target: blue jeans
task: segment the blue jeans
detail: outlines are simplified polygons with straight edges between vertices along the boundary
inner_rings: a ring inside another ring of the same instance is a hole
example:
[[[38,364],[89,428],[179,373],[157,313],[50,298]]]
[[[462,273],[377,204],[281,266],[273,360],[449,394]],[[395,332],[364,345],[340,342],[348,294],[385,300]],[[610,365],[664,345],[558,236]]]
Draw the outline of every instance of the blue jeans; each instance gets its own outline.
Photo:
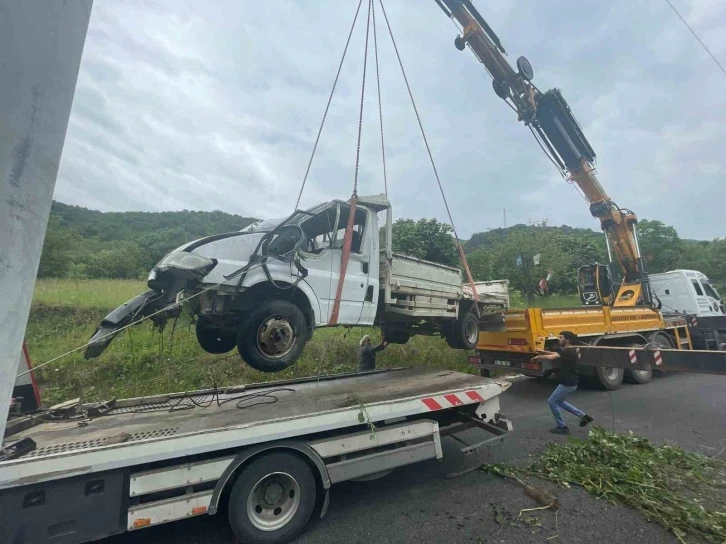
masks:
[[[566,386],[559,384],[548,399],[548,404],[559,427],[565,427],[567,426],[562,416],[560,408],[565,410],[580,418],[586,414],[571,404],[565,401],[565,398],[572,393],[576,391],[577,386]]]

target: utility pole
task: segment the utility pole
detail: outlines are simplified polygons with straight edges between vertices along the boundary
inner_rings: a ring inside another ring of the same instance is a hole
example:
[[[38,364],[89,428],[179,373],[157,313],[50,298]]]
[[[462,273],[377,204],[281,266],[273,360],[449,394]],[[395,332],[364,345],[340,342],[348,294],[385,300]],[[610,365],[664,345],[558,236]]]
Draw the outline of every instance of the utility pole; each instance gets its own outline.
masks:
[[[0,131],[0,267],[0,293],[3,298],[0,310],[0,437],[4,436],[10,401],[18,367],[43,243],[92,7],[92,0],[52,1],[0,0]]]

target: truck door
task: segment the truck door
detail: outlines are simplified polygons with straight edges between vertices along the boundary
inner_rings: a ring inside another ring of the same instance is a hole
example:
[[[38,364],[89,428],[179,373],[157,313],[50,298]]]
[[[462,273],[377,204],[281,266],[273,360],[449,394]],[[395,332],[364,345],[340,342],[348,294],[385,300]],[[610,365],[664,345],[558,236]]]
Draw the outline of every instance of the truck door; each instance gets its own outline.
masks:
[[[340,268],[340,253],[333,250],[332,244],[336,229],[339,209],[336,203],[331,204],[316,212],[306,219],[301,226],[308,239],[308,247],[303,248],[303,259],[302,264],[308,271],[306,281],[317,297],[320,309],[320,316],[316,325],[323,325],[328,323],[332,309],[332,299],[336,293],[331,293],[337,285],[337,274],[333,285],[333,275],[337,265],[338,275]]]
[[[338,322],[342,325],[351,325],[359,323],[367,296],[369,275],[371,271],[370,252],[370,244],[367,240],[367,220],[368,212],[365,208],[357,207],[355,212],[352,244],[351,251],[343,284]],[[339,217],[332,245],[333,254],[331,273],[331,308],[335,298],[341,270],[344,236],[351,208],[348,203],[339,203]]]
[[[365,295],[359,320],[359,324],[364,325],[372,325],[375,319],[378,301],[379,283],[380,283],[379,276],[379,228],[376,214],[371,211],[367,211],[367,222],[368,228],[364,229],[360,255],[361,261],[361,269],[366,276],[366,284]]]
[[[708,297],[705,296],[703,288],[698,279],[692,278],[691,281],[695,298],[697,309],[697,315],[701,316],[705,315],[709,315],[711,312],[711,308]]]

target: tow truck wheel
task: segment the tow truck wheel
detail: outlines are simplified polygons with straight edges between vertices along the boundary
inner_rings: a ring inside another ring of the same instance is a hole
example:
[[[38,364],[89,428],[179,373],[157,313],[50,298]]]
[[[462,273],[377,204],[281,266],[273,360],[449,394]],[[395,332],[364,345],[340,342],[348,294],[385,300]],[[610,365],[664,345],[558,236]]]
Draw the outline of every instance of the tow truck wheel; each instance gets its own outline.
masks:
[[[279,372],[295,363],[304,349],[308,339],[305,317],[297,306],[291,302],[279,300],[263,300],[239,328],[236,340],[238,350],[243,360],[251,367],[262,372]]]
[[[196,334],[199,345],[205,351],[212,354],[222,354],[227,353],[234,349],[236,343],[236,339],[234,333],[223,333],[219,327],[210,327],[203,319],[198,319],[196,325]]]
[[[263,455],[251,461],[238,476],[230,493],[228,513],[229,521],[233,531],[238,540],[247,544],[275,544],[288,542],[300,534],[308,522],[316,504],[316,481],[308,464],[299,457],[291,453],[278,452]]]

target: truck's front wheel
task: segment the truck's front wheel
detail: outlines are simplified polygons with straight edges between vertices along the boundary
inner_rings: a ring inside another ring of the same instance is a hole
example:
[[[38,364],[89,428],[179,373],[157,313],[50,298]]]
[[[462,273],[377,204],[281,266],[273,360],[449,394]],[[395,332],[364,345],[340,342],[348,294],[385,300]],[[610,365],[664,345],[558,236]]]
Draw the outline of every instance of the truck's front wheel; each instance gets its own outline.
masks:
[[[295,363],[302,352],[307,342],[308,334],[304,315],[297,306],[290,302],[279,300],[264,300],[250,315],[246,321],[241,325],[237,335],[237,346],[242,359],[253,368],[262,372],[279,372]]]
[[[288,542],[300,534],[309,520],[315,506],[316,496],[316,484],[312,471],[305,461],[291,453],[280,452],[263,455],[253,460],[239,475],[230,493],[228,514],[230,524],[237,539],[241,542],[252,544],[267,544]]]

